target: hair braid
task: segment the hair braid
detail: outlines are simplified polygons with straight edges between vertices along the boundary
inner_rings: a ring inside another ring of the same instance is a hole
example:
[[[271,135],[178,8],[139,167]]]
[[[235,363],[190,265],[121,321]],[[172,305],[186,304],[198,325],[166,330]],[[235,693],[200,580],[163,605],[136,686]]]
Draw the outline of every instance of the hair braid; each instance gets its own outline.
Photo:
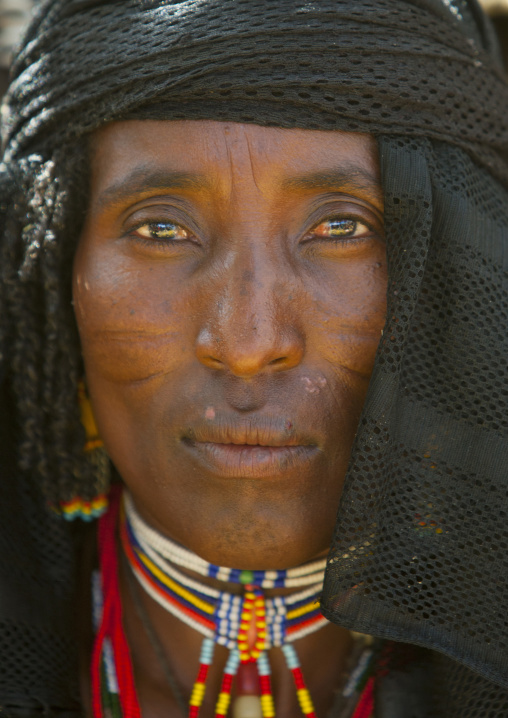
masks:
[[[77,331],[72,308],[71,267],[75,249],[85,215],[88,177],[86,143],[79,147],[62,149],[46,162],[37,155],[18,161],[19,177],[13,180],[19,191],[13,193],[8,213],[2,257],[1,279],[4,290],[0,300],[4,341],[9,348],[7,363],[19,428],[18,463],[21,471],[29,473],[39,482],[48,502],[53,505],[79,496],[88,501],[107,486],[109,462],[102,449],[84,454],[85,434],[81,424],[76,388],[83,371]]]

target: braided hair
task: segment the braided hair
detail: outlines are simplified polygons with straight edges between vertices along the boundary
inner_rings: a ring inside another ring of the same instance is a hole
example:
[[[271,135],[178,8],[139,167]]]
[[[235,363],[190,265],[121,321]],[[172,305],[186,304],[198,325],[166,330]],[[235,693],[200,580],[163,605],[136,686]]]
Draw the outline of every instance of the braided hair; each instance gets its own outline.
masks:
[[[77,385],[83,374],[78,335],[73,312],[71,282],[73,257],[86,212],[88,189],[88,163],[86,143],[75,144],[58,151],[51,160],[41,161],[40,156],[30,155],[18,163],[18,175],[12,183],[17,191],[10,196],[7,190],[3,195],[3,239],[0,257],[0,345],[3,362],[8,367],[6,379],[14,406],[19,440],[17,451],[19,469],[39,482],[46,500],[54,507],[78,495],[87,501],[102,492],[107,484],[109,472],[108,458],[102,448],[84,453],[86,439],[77,398]]]

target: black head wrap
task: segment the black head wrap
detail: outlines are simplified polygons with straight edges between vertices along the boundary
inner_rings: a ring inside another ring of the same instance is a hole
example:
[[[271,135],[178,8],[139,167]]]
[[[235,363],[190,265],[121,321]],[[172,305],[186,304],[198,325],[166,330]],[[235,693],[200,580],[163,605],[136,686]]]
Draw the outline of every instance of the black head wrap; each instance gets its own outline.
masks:
[[[433,684],[436,700],[431,716],[471,718],[508,716],[508,450],[506,442],[508,385],[506,375],[508,188],[508,89],[497,61],[491,30],[475,0],[183,0],[49,0],[42,2],[17,57],[3,115],[4,157],[1,173],[2,288],[0,310],[5,372],[20,458],[11,464],[18,480],[1,484],[0,580],[10,587],[0,608],[0,703],[71,710],[72,631],[65,616],[74,602],[72,536],[55,518],[42,516],[39,483],[52,500],[67,498],[77,482],[91,496],[103,477],[104,464],[89,465],[81,457],[82,435],[74,406],[80,362],[70,303],[70,262],[83,215],[86,135],[110,120],[126,118],[215,119],[275,126],[370,132],[378,137],[384,193],[389,282],[387,318],[343,493],[323,597],[324,615],[350,628],[431,648],[444,656]],[[34,576],[42,590],[39,611],[30,605]],[[24,522],[21,542],[9,540]]]

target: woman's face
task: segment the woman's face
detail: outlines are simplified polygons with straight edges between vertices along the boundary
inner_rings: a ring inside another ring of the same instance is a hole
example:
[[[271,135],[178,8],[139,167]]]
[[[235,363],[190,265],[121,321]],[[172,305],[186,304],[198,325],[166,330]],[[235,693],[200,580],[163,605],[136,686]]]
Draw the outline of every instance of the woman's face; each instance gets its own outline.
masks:
[[[283,568],[308,560],[328,548],[350,452],[384,322],[387,275],[383,237],[382,200],[375,140],[368,135],[265,127],[209,121],[130,121],[111,124],[97,133],[92,144],[90,206],[74,264],[74,300],[89,390],[100,432],[110,456],[148,522],[213,563],[244,568]]]

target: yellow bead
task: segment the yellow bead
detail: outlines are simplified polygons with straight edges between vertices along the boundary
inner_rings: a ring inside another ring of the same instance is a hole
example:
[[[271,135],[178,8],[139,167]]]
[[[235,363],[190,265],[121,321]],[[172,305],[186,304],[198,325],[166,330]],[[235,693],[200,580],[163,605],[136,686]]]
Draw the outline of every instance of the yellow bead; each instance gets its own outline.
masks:
[[[275,712],[273,700],[272,696],[266,694],[260,696],[263,715],[263,718],[275,718]]]
[[[298,700],[303,713],[310,713],[314,711],[313,703],[311,698],[308,689],[298,689],[297,694]]]
[[[205,684],[201,682],[196,682],[193,687],[193,694],[198,695],[204,695],[205,691]]]
[[[205,684],[201,683],[195,683],[192,692],[190,700],[190,705],[196,706],[200,706],[203,700],[205,692]]]
[[[248,647],[248,642],[240,642],[239,640],[238,645],[238,647],[240,651],[247,651],[249,646]]]
[[[230,699],[230,694],[223,692],[221,692],[218,697],[216,705],[215,714],[226,715],[228,710]]]

